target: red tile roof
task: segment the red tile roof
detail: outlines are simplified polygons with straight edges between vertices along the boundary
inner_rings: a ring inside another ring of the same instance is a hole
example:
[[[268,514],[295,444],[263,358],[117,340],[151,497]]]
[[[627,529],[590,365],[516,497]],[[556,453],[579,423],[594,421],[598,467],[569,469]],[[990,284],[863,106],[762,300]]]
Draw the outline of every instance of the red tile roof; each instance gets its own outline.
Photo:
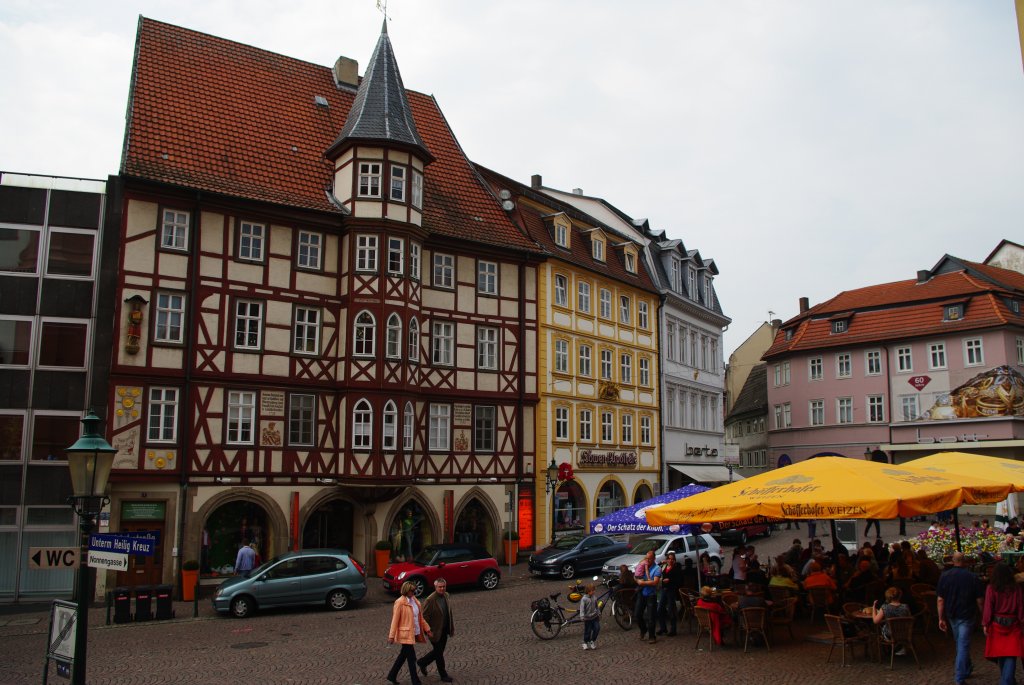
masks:
[[[332,165],[323,156],[341,130],[356,93],[336,86],[331,69],[184,28],[140,18],[127,128],[121,170],[124,175],[245,199],[342,215],[327,197],[332,181]],[[530,251],[539,250],[507,217],[463,153],[433,97],[406,90],[417,127],[435,161],[425,169],[423,226],[431,233]],[[316,106],[315,96],[326,98],[329,107]]]

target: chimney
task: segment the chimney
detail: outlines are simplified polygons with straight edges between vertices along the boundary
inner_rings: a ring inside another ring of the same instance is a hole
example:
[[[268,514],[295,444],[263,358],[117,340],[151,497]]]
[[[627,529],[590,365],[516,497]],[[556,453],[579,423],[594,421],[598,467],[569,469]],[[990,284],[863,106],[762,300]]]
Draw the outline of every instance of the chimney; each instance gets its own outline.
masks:
[[[771,324],[773,330],[777,330],[781,327],[782,323],[783,323],[781,319],[772,319]]]
[[[538,189],[542,187],[542,176],[539,174],[533,174],[531,177],[531,189]]]
[[[571,192],[575,195],[582,196],[583,192],[581,188],[574,188]]]
[[[799,311],[801,314],[806,312],[809,308],[809,301],[808,297],[800,297],[799,300]]]
[[[346,85],[354,87],[358,87],[359,80],[358,75],[358,61],[341,55],[337,60],[334,66],[333,71],[336,82],[341,85]]]
[[[928,281],[930,277],[930,272],[927,270],[917,270],[917,283],[924,283]]]

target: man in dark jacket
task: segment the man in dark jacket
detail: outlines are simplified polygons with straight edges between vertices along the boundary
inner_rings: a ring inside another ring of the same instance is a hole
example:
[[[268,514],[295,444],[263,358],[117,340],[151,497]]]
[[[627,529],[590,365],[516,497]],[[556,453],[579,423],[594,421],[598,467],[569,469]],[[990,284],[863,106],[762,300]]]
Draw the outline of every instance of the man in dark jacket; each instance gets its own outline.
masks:
[[[677,609],[676,604],[683,581],[683,569],[677,561],[675,552],[669,551],[662,569],[662,584],[659,590],[657,602],[657,613],[659,625],[658,635],[676,636],[677,632]],[[671,630],[665,630],[669,621]]]
[[[452,678],[448,675],[444,658],[444,653],[448,637],[454,635],[454,625],[450,597],[446,592],[447,584],[445,578],[438,578],[434,583],[435,590],[423,603],[423,617],[431,629],[430,639],[433,649],[417,661],[423,676],[427,676],[427,668],[431,662],[436,662],[441,682],[452,682]]]

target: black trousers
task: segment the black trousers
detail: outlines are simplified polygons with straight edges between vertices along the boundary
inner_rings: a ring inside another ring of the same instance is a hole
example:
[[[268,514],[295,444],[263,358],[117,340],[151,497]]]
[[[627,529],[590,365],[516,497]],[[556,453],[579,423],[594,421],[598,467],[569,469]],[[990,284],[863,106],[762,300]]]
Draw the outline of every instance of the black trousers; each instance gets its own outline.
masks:
[[[868,532],[873,525],[876,533],[876,537],[881,537],[880,530],[880,523],[878,519],[867,519],[864,533],[865,537],[868,537]]]
[[[420,684],[416,669],[416,656],[415,649],[413,644],[400,644],[401,650],[389,672],[388,677],[391,680],[396,680],[403,663],[407,663],[411,678],[411,682],[415,685]]]
[[[432,662],[436,663],[438,670],[438,674],[442,677],[447,676],[447,672],[444,657],[444,653],[446,646],[448,636],[447,631],[442,631],[442,635],[438,641],[432,644],[432,650],[418,660],[419,665],[425,669]]]

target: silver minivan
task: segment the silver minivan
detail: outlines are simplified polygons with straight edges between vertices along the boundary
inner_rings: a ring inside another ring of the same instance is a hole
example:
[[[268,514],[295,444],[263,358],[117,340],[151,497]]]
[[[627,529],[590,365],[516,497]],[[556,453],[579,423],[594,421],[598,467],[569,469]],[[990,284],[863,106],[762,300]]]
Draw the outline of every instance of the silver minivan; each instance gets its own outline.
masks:
[[[308,549],[283,554],[242,575],[225,580],[217,589],[213,598],[214,610],[241,618],[249,616],[258,608],[310,605],[326,605],[329,609],[340,610],[348,608],[353,600],[358,601],[365,597],[367,589],[364,567],[345,551],[338,549]]]

